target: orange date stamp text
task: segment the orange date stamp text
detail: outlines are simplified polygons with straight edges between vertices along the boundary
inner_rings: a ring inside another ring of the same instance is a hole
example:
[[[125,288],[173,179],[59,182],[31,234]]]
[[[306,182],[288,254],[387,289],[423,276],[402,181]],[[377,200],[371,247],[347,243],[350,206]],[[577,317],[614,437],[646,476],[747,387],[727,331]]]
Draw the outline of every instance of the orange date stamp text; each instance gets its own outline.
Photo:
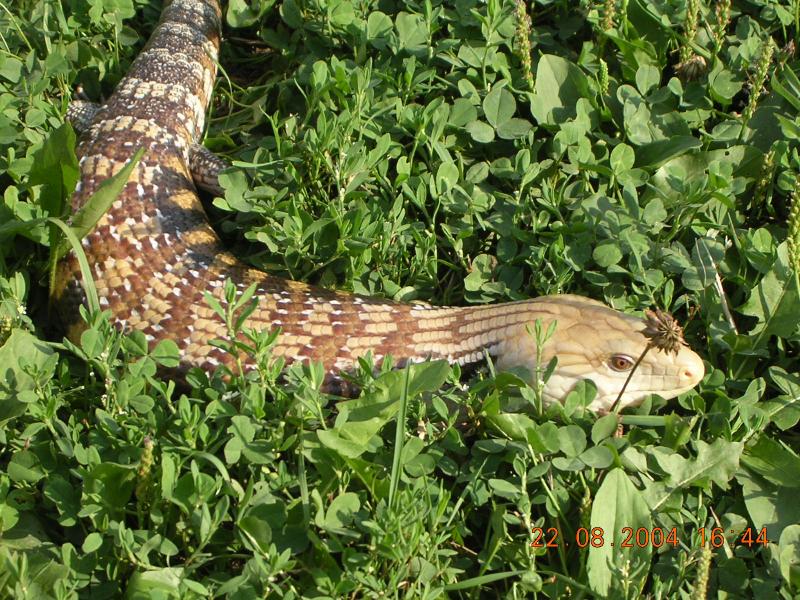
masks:
[[[643,547],[659,548],[666,546],[677,547],[680,543],[677,528],[666,529],[661,527],[645,528],[621,527],[618,537],[612,533],[607,534],[603,527],[581,527],[576,530],[574,536],[569,537],[563,536],[558,528],[552,527],[547,528],[535,527],[531,530],[532,538],[530,548],[557,548],[561,545],[568,546],[574,545],[579,548],[594,547],[645,548]],[[749,527],[739,532],[724,529],[720,527],[710,528],[703,527],[696,530],[694,537],[702,548],[707,545],[713,548],[718,548],[727,543],[731,545],[744,545],[749,547],[760,545],[766,546],[769,542],[766,527],[759,530]],[[726,533],[731,536],[726,538]]]

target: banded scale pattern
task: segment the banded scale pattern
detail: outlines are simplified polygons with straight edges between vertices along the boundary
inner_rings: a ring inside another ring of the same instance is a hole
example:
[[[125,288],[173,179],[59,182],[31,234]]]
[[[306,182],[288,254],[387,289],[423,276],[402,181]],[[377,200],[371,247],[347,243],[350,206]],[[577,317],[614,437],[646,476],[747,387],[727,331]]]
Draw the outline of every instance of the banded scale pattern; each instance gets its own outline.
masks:
[[[104,180],[116,174],[141,146],[147,150],[115,203],[83,242],[103,307],[110,310],[118,327],[142,331],[152,344],[168,337],[180,346],[183,370],[195,365],[210,369],[234,359],[211,345],[211,340],[226,336],[225,326],[204,300],[206,290],[221,299],[225,280],[230,278],[242,292],[255,282],[259,304],[245,326],[256,329],[282,329],[273,354],[289,361],[308,360],[324,363],[327,390],[343,390],[341,374],[353,367],[359,357],[370,351],[378,361],[391,354],[397,364],[437,357],[466,365],[481,360],[486,352],[494,355],[500,368],[520,366],[531,369],[557,355],[560,363],[545,389],[545,398],[560,401],[579,380],[591,377],[600,388],[594,408],[608,407],[621,389],[628,373],[613,369],[615,356],[637,357],[648,343],[641,332],[645,323],[585,298],[565,295],[483,307],[435,307],[405,304],[315,288],[306,284],[275,278],[243,264],[225,250],[208,222],[196,193],[195,183],[214,189],[214,178],[203,175],[209,165],[218,167],[219,160],[205,150],[197,150],[215,77],[220,35],[221,8],[216,0],[173,0],[166,5],[151,38],[109,100],[97,109],[79,102],[73,115],[85,128],[78,150],[82,179],[72,199],[72,209],[79,209]],[[650,351],[629,384],[622,404],[636,403],[651,391],[669,398],[694,386],[703,375],[702,361],[686,347],[675,356]],[[58,309],[72,339],[79,337],[78,305],[85,302],[77,262],[71,254],[59,264],[55,293]],[[539,353],[529,329],[536,320],[559,322],[555,334]]]

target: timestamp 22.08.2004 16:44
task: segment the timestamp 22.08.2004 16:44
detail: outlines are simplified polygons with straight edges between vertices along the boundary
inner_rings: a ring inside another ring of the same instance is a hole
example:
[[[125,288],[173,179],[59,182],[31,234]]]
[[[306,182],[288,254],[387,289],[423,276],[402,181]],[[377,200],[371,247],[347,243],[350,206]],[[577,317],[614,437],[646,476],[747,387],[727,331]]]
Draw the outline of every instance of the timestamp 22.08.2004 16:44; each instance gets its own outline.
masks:
[[[765,526],[759,530],[749,527],[738,532],[733,529],[725,529],[720,527],[708,528],[701,527],[696,530],[696,534],[692,536],[703,548],[707,544],[714,548],[719,548],[727,542],[731,545],[737,544],[751,547],[761,545],[766,546],[770,541]],[[659,548],[666,545],[677,547],[680,543],[677,528],[665,529],[659,527],[651,528],[622,527],[616,545],[621,548],[642,548],[648,546]],[[582,527],[575,530],[574,543],[578,548],[615,546],[615,536],[608,536],[602,527],[586,528]],[[559,529],[554,527],[547,528],[535,527],[531,530],[532,535],[531,548],[557,548],[561,544],[568,546],[571,541],[562,536]],[[732,538],[725,538],[728,533]]]

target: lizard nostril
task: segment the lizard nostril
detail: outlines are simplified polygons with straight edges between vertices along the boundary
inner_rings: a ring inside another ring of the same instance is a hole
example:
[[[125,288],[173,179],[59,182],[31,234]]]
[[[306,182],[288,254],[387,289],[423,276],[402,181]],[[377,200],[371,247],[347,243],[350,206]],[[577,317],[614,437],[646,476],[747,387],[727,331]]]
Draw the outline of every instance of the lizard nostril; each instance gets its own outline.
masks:
[[[694,372],[690,369],[689,368],[685,368],[682,373],[684,378],[688,380],[694,380],[695,376]]]

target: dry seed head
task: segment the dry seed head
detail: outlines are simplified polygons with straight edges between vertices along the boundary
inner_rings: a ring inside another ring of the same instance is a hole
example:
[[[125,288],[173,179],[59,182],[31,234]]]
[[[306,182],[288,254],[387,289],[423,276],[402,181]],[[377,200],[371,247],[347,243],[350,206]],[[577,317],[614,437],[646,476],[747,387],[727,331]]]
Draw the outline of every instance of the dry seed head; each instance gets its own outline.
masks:
[[[681,327],[670,313],[657,309],[653,311],[649,310],[645,310],[646,322],[646,326],[643,333],[650,341],[653,346],[664,351],[664,352],[677,354],[681,346],[686,344],[683,335],[683,331]]]
[[[794,58],[796,51],[796,43],[794,39],[788,41],[782,49],[781,47],[781,57],[783,61],[788,60]]]
[[[425,421],[420,418],[417,423],[417,435],[420,439],[424,441],[427,437],[427,425]]]
[[[675,67],[676,73],[681,80],[685,82],[691,81],[696,79],[703,75],[707,69],[707,63],[704,57],[692,53],[687,59],[679,63]]]
[[[792,39],[787,42],[783,47],[777,50],[776,63],[776,69],[782,70],[787,61],[794,59],[796,52],[796,42]]]

